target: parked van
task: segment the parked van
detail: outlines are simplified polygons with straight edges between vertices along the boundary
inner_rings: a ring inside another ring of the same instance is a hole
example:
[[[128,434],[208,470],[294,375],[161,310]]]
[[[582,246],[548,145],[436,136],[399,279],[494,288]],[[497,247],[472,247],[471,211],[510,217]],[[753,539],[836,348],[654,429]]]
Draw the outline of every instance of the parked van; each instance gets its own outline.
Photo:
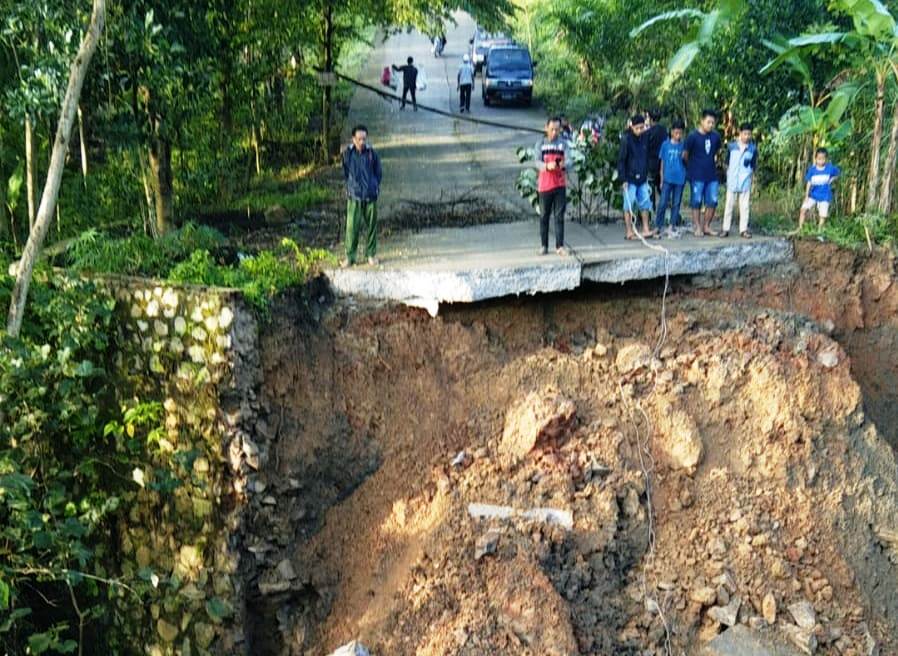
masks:
[[[518,101],[530,106],[532,99],[534,70],[529,51],[525,46],[511,44],[494,46],[489,50],[485,62],[482,79],[482,96],[484,104],[488,106],[495,101]]]

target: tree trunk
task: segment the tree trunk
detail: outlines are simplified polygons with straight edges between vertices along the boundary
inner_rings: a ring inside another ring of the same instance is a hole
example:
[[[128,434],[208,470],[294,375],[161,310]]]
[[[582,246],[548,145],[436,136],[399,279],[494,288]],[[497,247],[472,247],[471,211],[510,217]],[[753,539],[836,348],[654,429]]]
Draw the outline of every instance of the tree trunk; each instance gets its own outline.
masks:
[[[6,240],[11,238],[12,234],[12,227],[11,222],[7,208],[7,192],[6,185],[0,183],[0,240]]]
[[[884,71],[876,70],[876,81],[877,85],[876,92],[874,122],[871,144],[870,160],[867,184],[867,192],[866,211],[874,212],[878,209],[877,194],[880,181],[880,159],[884,111],[885,83],[886,78]]]
[[[157,235],[163,235],[173,227],[173,177],[171,157],[171,145],[167,139],[159,135],[157,126],[148,151],[150,170],[152,175],[154,198],[156,229]]]
[[[70,71],[68,85],[62,107],[46,181],[34,226],[31,230],[16,273],[16,279],[12,291],[6,332],[12,337],[18,337],[21,328],[28,291],[35,261],[52,221],[62,177],[65,159],[81,91],[90,61],[95,51],[104,25],[106,12],[106,0],[93,0],[92,13],[88,30],[83,39]]]
[[[330,130],[332,99],[332,88],[328,79],[323,87],[322,136],[322,151],[325,162],[330,158]],[[325,6],[325,11],[324,15],[325,25],[323,45],[324,45],[324,70],[327,75],[333,71],[333,44],[334,30],[332,5],[329,1]]]
[[[898,160],[898,102],[896,102],[893,108],[892,124],[885,166],[882,178],[879,199],[879,212],[884,215],[890,213],[893,191],[893,177]]]
[[[34,160],[33,127],[30,115],[26,114],[25,119],[25,141],[26,177],[26,190],[29,230],[33,229],[35,218],[35,193]]]
[[[77,111],[79,130],[80,153],[81,159],[81,164],[83,179],[87,180],[88,170],[87,150],[85,138],[85,131],[83,117],[83,113],[79,104]]]

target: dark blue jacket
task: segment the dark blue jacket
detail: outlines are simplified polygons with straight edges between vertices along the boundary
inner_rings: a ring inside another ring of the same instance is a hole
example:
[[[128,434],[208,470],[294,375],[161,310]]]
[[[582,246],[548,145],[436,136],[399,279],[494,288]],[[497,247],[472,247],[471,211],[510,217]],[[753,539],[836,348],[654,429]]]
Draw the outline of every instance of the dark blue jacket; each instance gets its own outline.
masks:
[[[354,200],[369,201],[377,200],[382,176],[381,164],[379,158],[374,149],[368,145],[360,152],[351,144],[343,153],[342,161],[344,178],[346,182],[348,197]]]
[[[647,181],[648,165],[649,161],[647,140],[645,134],[636,136],[628,129],[622,138],[618,163],[618,169],[619,183],[642,184]]]

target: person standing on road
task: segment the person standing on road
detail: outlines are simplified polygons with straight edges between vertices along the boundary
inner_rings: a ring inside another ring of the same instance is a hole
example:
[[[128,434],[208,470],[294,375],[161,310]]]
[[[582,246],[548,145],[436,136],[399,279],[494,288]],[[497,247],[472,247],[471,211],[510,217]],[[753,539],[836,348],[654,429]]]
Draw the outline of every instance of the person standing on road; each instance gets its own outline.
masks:
[[[377,202],[382,175],[381,163],[375,150],[367,143],[368,131],[364,125],[356,125],[352,131],[352,142],[344,151],[342,157],[343,174],[347,189],[347,214],[345,243],[346,257],[340,265],[344,268],[355,264],[359,233],[363,220],[367,227],[367,234],[365,246],[367,260],[370,265],[379,264],[376,258],[377,246]]]
[[[392,65],[393,71],[402,72],[403,76],[403,89],[400,110],[405,110],[407,96],[410,92],[414,110],[417,111],[416,94],[416,90],[418,75],[418,70],[413,64],[413,59],[410,55],[407,59],[407,64],[399,67],[394,64]]]
[[[716,113],[710,109],[704,109],[698,130],[692,132],[686,139],[683,156],[687,166],[687,177],[690,183],[690,202],[693,218],[693,231],[695,236],[717,236],[710,227],[716,213],[719,185],[716,167],[716,157],[722,146],[721,136],[714,129],[716,125]],[[704,204],[704,217],[701,213]]]
[[[739,234],[744,238],[751,238],[749,227],[750,199],[753,176],[758,164],[758,154],[757,147],[752,137],[753,125],[744,122],[740,127],[739,138],[728,145],[728,164],[726,185],[727,189],[721,237],[728,237],[731,225],[734,208],[738,203],[739,209]]]
[[[569,144],[561,135],[561,122],[558,116],[547,120],[545,128],[545,137],[536,143],[535,156],[538,173],[537,188],[540,205],[540,229],[541,247],[539,254],[544,256],[548,252],[549,218],[554,215],[556,253],[561,256],[569,255],[564,240],[564,217],[566,206],[566,165],[571,161]]]
[[[459,108],[459,112],[462,113],[466,111],[470,113],[471,98],[474,80],[474,69],[470,61],[470,55],[464,54],[462,63],[459,68],[457,76],[457,88],[460,94]]]
[[[659,153],[661,165],[660,175],[662,182],[660,197],[655,218],[655,229],[660,232],[664,225],[666,212],[669,205],[671,210],[668,236],[673,237],[675,229],[679,227],[681,201],[686,179],[686,171],[682,156],[684,148],[683,139],[685,124],[682,120],[677,119],[672,122],[670,136],[662,145]]]
[[[662,183],[660,172],[660,149],[668,138],[668,132],[665,126],[659,122],[661,117],[660,110],[653,109],[648,111],[648,127],[645,133],[646,137],[648,154],[648,180],[654,204],[658,204],[660,190]]]
[[[640,213],[642,221],[642,236],[647,237],[652,235],[649,225],[649,215],[652,205],[648,182],[648,155],[645,120],[642,115],[634,115],[630,120],[628,129],[621,141],[618,163],[618,176],[622,183],[624,217],[626,228],[626,240],[638,239],[634,225],[637,211]]]

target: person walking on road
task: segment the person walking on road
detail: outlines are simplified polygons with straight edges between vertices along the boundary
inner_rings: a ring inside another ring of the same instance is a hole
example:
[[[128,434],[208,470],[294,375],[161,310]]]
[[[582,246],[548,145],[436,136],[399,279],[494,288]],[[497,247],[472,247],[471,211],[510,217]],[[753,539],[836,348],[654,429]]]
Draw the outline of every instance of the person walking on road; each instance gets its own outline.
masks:
[[[564,240],[564,217],[566,206],[566,167],[571,160],[569,144],[561,135],[561,119],[555,116],[546,122],[544,138],[537,142],[534,150],[538,173],[537,189],[540,203],[540,233],[541,243],[540,256],[548,253],[549,218],[554,215],[556,253],[561,256],[569,255]]]
[[[626,240],[638,239],[634,226],[637,211],[642,217],[642,237],[652,236],[649,225],[649,214],[652,204],[648,181],[649,162],[645,118],[641,115],[634,115],[630,120],[628,129],[621,141],[618,163],[618,176],[622,183],[624,217],[626,228]]]
[[[409,93],[410,93],[414,110],[417,111],[416,94],[416,90],[418,75],[418,70],[413,64],[413,59],[411,56],[407,58],[407,64],[400,67],[393,64],[392,69],[403,74],[403,86],[400,110],[404,110],[406,105],[406,100]]]
[[[717,118],[714,110],[706,109],[702,113],[701,121],[698,129],[692,132],[686,139],[683,156],[687,166],[687,177],[690,183],[690,205],[692,209],[694,235],[699,237],[706,236],[717,236],[710,227],[715,215],[718,202],[719,185],[716,166],[716,157],[722,146],[720,134],[714,130]],[[701,209],[704,204],[704,217]]]
[[[470,114],[470,109],[471,97],[474,80],[474,69],[470,61],[470,55],[464,54],[462,63],[459,68],[457,76],[457,88],[460,94],[459,107],[459,112],[463,114],[466,110]]]
[[[352,131],[352,142],[344,151],[342,157],[343,174],[347,189],[347,215],[345,245],[347,255],[340,266],[345,267],[355,265],[359,234],[362,221],[367,225],[365,248],[368,263],[372,265],[379,264],[376,258],[377,246],[377,202],[382,176],[381,163],[375,150],[367,143],[368,131],[364,125],[356,125]]]

